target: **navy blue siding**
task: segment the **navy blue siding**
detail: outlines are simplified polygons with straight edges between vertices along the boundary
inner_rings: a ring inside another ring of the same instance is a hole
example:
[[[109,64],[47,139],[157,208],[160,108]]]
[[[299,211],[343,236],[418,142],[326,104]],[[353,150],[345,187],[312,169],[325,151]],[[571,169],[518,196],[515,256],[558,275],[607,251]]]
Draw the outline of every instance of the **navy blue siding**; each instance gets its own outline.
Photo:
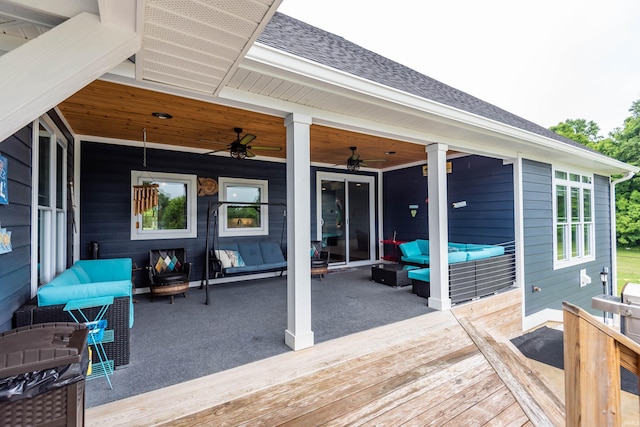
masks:
[[[101,258],[130,257],[140,268],[148,265],[148,249],[183,247],[187,249],[188,260],[193,263],[191,280],[197,280],[202,276],[207,219],[208,202],[218,200],[218,195],[197,197],[197,238],[185,239],[141,240],[131,241],[130,236],[130,224],[132,217],[130,194],[131,190],[131,170],[147,170],[152,177],[154,172],[195,174],[199,177],[209,177],[218,180],[220,176],[227,177],[269,180],[269,203],[286,203],[286,169],[284,163],[262,162],[251,160],[239,160],[225,157],[147,149],[147,169],[143,168],[143,148],[83,142],[81,153],[81,258],[89,258],[89,243],[96,240],[100,245]],[[280,241],[283,236],[286,244],[286,232],[282,206],[269,206],[269,236],[259,236],[258,239]],[[255,237],[218,238],[218,242],[255,240]],[[135,279],[138,286],[145,286],[146,280],[143,270]],[[213,217],[210,228],[213,234]]]
[[[12,328],[11,320],[14,311],[30,298],[30,260],[31,246],[30,242],[31,226],[31,148],[32,126],[27,126],[0,144],[0,151],[8,160],[8,185],[9,205],[0,205],[0,221],[2,228],[6,228],[12,232],[12,252],[0,255],[0,331],[4,331]]]
[[[449,241],[456,242],[488,244],[507,242],[514,240],[514,199],[513,168],[511,164],[505,164],[499,159],[477,156],[468,156],[452,160],[452,173],[448,174],[448,205]],[[467,201],[466,207],[453,209],[453,202]]]
[[[591,305],[591,297],[602,292],[602,286],[599,280],[599,273],[604,265],[611,268],[611,251],[610,238],[611,224],[609,210],[609,181],[607,177],[595,176],[594,185],[596,257],[595,261],[555,270],[553,268],[553,236],[554,232],[552,202],[553,193],[552,182],[552,167],[548,164],[525,160],[523,165],[524,257],[525,315],[530,315],[545,308],[561,309],[562,301],[568,301],[592,312]],[[586,269],[587,274],[592,278],[592,283],[583,288],[579,287],[579,273],[580,269]],[[535,293],[531,292],[532,286],[539,286],[543,291]]]
[[[383,173],[383,238],[391,239],[395,230],[397,240],[407,241],[417,239],[428,239],[428,206],[425,202],[428,193],[427,186],[427,178],[423,176],[421,165],[408,168],[391,171]],[[409,205],[419,205],[415,217],[411,216]]]
[[[457,242],[488,243],[498,243],[514,240],[514,215],[513,170],[512,165],[504,165],[501,160],[477,156],[468,156],[452,160],[452,173],[447,175],[448,197],[449,240]],[[428,196],[428,178],[423,176],[421,165],[384,173],[383,193],[384,197],[383,205],[384,219],[383,233],[385,238],[391,238],[395,229],[398,240],[428,239],[428,206],[425,201]],[[467,201],[467,206],[463,208],[453,209],[452,202]],[[419,205],[415,218],[411,216],[409,205]]]

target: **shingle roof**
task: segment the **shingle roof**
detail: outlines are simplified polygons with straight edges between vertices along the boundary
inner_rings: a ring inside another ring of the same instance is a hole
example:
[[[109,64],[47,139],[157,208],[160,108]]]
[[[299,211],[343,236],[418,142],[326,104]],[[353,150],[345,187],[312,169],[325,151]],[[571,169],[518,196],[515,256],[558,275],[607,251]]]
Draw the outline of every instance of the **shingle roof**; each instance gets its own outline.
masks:
[[[406,92],[499,122],[571,145],[592,151],[583,145],[554,133],[550,130],[477,98],[375,53],[338,36],[281,13],[276,13],[258,39],[260,43],[327,66]]]

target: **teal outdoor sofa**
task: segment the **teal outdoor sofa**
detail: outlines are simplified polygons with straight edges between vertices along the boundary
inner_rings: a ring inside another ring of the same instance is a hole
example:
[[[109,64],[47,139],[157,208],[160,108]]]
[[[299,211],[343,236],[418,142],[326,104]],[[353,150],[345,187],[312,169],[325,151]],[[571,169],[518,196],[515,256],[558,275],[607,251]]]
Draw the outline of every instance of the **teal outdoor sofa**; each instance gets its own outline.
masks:
[[[449,243],[448,244],[448,264],[483,259],[504,254],[504,247],[500,245],[470,244],[459,243]],[[429,250],[429,240],[418,239],[398,245],[401,252],[401,262],[408,264],[420,266],[428,266],[430,261]]]
[[[453,243],[448,243],[448,266],[449,296],[453,304],[475,299],[496,293],[500,290],[513,285],[515,278],[515,255],[512,243],[496,245]],[[398,245],[401,251],[401,261],[407,264],[421,266],[426,268],[411,269],[408,273],[408,277],[412,280],[413,292],[419,296],[426,298],[430,297],[431,270],[429,267],[429,240],[416,240]]]
[[[114,301],[105,314],[105,318],[108,323],[107,329],[113,330],[114,340],[103,345],[109,359],[113,360],[115,366],[128,365],[130,353],[130,329],[134,324],[132,289],[132,260],[128,258],[117,258],[115,259],[80,260],[57,276],[52,280],[38,289],[37,296],[18,309],[14,315],[14,321],[17,327],[50,322],[70,322],[74,320],[63,309],[66,303],[71,300],[109,296],[114,296]],[[87,311],[91,316],[98,308]]]

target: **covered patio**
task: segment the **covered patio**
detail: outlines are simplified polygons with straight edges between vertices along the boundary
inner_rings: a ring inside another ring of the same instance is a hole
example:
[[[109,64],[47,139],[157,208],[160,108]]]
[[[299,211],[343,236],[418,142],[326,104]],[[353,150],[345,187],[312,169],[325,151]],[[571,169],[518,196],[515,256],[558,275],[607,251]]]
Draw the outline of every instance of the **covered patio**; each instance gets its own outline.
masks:
[[[195,287],[188,290],[186,297],[176,296],[173,304],[169,304],[169,297],[151,299],[149,294],[137,294],[135,308],[136,320],[131,332],[131,353],[129,365],[116,369],[112,379],[113,391],[102,377],[87,381],[86,404],[91,407],[130,397],[291,352],[282,339],[282,330],[287,321],[286,277],[271,277],[209,286],[210,304],[205,306],[205,290]],[[425,299],[413,294],[411,285],[397,288],[371,281],[371,266],[355,268],[332,270],[321,280],[316,277],[311,280],[312,323],[316,342],[325,342],[432,312]]]

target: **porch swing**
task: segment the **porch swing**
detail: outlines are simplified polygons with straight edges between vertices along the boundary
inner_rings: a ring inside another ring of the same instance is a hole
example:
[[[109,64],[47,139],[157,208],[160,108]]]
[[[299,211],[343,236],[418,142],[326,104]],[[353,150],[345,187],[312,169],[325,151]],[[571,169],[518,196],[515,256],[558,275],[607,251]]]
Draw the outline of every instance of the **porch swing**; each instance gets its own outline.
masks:
[[[286,261],[285,231],[287,226],[286,221],[286,203],[261,202],[210,201],[208,205],[205,250],[205,266],[201,283],[205,288],[206,299],[205,304],[209,305],[209,281],[212,266],[216,279],[219,275],[232,274],[246,274],[273,271],[280,271],[282,275],[287,266]],[[218,210],[222,205],[273,206],[283,206],[283,222],[279,248],[277,243],[268,241],[262,242],[233,243],[227,244],[233,249],[220,249],[217,232],[218,224]],[[213,229],[213,235],[211,238],[211,220],[212,214],[214,218]],[[230,259],[223,259],[225,257]]]

